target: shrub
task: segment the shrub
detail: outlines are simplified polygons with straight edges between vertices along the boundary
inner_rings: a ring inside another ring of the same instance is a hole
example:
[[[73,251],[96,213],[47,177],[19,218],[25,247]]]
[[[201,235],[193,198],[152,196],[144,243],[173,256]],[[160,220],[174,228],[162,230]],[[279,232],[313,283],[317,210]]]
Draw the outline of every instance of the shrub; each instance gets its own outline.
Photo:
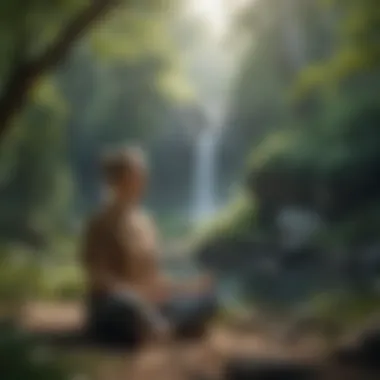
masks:
[[[31,337],[19,331],[7,324],[0,325],[0,369],[2,379],[11,380],[68,380],[70,377],[70,370],[64,366],[56,356],[51,353],[39,351],[37,345]]]

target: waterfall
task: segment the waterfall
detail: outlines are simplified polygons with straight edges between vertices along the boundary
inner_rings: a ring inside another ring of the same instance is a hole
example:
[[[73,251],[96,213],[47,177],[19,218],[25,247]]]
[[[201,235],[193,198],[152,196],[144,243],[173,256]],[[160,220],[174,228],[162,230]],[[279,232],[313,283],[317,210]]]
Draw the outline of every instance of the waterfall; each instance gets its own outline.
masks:
[[[221,119],[216,115],[209,112],[208,124],[198,135],[195,142],[194,175],[194,190],[193,213],[193,218],[194,222],[213,216],[217,208],[216,193],[217,154],[217,150],[221,126]]]
[[[197,28],[200,24],[207,27],[201,31],[201,39],[197,40],[197,46],[186,52],[185,67],[194,89],[198,104],[203,108],[203,112],[206,118],[206,122],[202,129],[195,138],[194,153],[194,173],[191,199],[190,204],[190,217],[196,223],[214,216],[218,206],[216,183],[216,177],[218,169],[217,155],[223,125],[226,120],[230,89],[235,70],[243,52],[241,44],[232,45],[228,43],[228,30],[232,20],[231,13],[224,0],[201,1],[197,0],[188,0],[190,5],[188,14],[189,18],[195,17]]]

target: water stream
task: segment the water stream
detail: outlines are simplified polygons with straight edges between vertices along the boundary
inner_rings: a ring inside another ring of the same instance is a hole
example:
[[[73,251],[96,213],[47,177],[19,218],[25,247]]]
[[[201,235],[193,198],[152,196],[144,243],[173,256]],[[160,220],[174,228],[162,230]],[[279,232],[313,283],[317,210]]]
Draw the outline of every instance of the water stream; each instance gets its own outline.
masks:
[[[216,192],[217,162],[217,152],[220,129],[220,125],[214,125],[215,121],[211,120],[209,125],[201,131],[197,137],[195,144],[194,173],[194,199],[193,218],[194,222],[212,217],[215,213],[217,208]]]
[[[219,171],[218,158],[218,150],[223,128],[228,114],[226,110],[229,103],[230,85],[242,53],[240,47],[231,45],[228,41],[228,32],[231,20],[230,9],[223,0],[210,0],[204,1],[188,0],[188,11],[187,16],[194,21],[196,25],[204,27],[201,37],[190,51],[185,51],[186,55],[185,65],[187,74],[191,82],[199,104],[206,120],[201,129],[195,136],[194,151],[192,195],[190,216],[194,224],[214,217],[220,203],[218,199],[217,176]]]

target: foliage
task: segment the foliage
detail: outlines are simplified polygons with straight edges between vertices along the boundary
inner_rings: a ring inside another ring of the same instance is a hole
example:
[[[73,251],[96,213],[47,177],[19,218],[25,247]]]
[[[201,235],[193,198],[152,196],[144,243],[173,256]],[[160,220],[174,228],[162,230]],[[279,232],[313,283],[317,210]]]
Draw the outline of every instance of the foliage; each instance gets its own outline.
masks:
[[[12,137],[13,159],[2,159],[4,175],[3,173],[2,203],[3,215],[2,224],[11,223],[15,229],[18,224],[25,227],[34,229],[43,233],[51,233],[51,225],[61,224],[62,211],[66,209],[72,195],[70,184],[70,173],[65,163],[66,155],[66,148],[62,130],[63,116],[52,107],[40,105],[29,107]],[[54,99],[50,98],[49,103]]]
[[[2,261],[0,281],[0,299],[3,304],[16,304],[34,295],[39,293],[42,284],[40,274],[41,272],[35,262],[24,257],[24,254],[19,251],[12,250],[12,257],[2,251]]]
[[[305,94],[306,89],[313,90],[319,86],[330,86],[340,84],[350,78],[358,78],[362,80],[364,76],[377,71],[380,57],[380,52],[377,39],[380,16],[378,10],[378,5],[375,1],[369,0],[359,1],[354,0],[343,3],[336,1],[332,1],[330,5],[330,11],[336,10],[339,14],[339,27],[338,31],[339,41],[339,48],[333,55],[329,61],[318,65],[314,65],[302,74],[299,85],[300,95]]]
[[[71,50],[55,69],[41,72],[28,90],[28,100],[12,123],[12,128],[5,138],[0,156],[1,202],[4,217],[0,219],[0,234],[3,239],[20,241],[41,248],[49,237],[58,232],[67,233],[82,216],[93,208],[99,200],[99,174],[97,170],[98,157],[105,145],[123,142],[129,140],[142,140],[149,146],[159,133],[163,133],[177,123],[176,117],[177,107],[188,108],[190,91],[177,62],[175,49],[170,35],[171,13],[166,11],[169,6],[173,8],[171,2],[147,0],[143,2],[121,1],[116,9],[110,12],[92,28],[86,27],[83,38],[79,42],[79,34],[71,44]],[[0,67],[1,95],[6,96],[7,86],[13,72],[17,72],[21,66],[35,62],[58,43],[62,31],[93,3],[86,0],[75,1],[63,0],[49,2],[38,0],[28,1],[3,1],[0,7],[1,18],[0,39]]]
[[[342,221],[334,224],[325,226],[314,238],[319,242],[323,242],[324,248],[338,248],[346,246],[350,246],[367,242],[373,242],[377,238],[380,225],[380,207],[378,199],[365,205],[362,205],[358,211],[354,212]]]
[[[335,239],[348,244],[353,241],[373,239],[377,236],[377,209],[371,206],[377,203],[380,192],[376,179],[378,175],[380,136],[378,132],[380,106],[376,92],[379,81],[379,54],[376,42],[380,25],[378,7],[375,1],[320,2],[316,1],[302,2],[294,0],[287,0],[281,8],[276,1],[257,1],[243,17],[251,22],[245,23],[245,32],[250,34],[252,43],[236,82],[236,102],[232,114],[234,129],[231,133],[231,141],[236,132],[235,123],[240,129],[240,145],[251,151],[248,168],[251,189],[256,195],[255,202],[259,205],[270,202],[278,208],[288,202],[295,202],[299,191],[310,189],[308,196],[309,206],[318,208],[323,213],[326,207],[315,197],[320,188],[328,195],[332,214],[340,220],[325,227],[330,233],[317,235],[326,242]],[[269,178],[271,191],[261,189],[263,182]],[[244,158],[246,149],[239,154]]]
[[[52,252],[44,255],[39,259],[32,254],[29,250],[20,248],[4,247],[1,252],[2,260],[2,265],[0,269],[0,304],[18,307],[16,306],[21,302],[31,299],[52,300],[68,300],[79,299],[83,294],[83,277],[79,266],[75,264],[75,260],[69,256],[64,260],[65,254],[61,252]],[[51,259],[46,261],[46,256]]]
[[[17,0],[15,1],[3,1],[0,8],[1,20],[0,41],[1,63],[0,77],[4,78],[20,62],[29,61],[34,59],[56,42],[60,33],[74,17],[87,8],[91,7],[91,2],[87,0],[56,0],[52,1],[40,0]],[[163,21],[162,6],[168,6],[168,2],[147,1],[141,2],[120,2],[117,10],[111,13],[107,21],[97,24],[92,36],[100,47],[108,45],[106,52],[119,51],[123,44],[123,54],[125,54],[127,44],[134,46],[132,50],[139,48],[145,53],[152,50],[152,44],[155,50],[161,45],[157,43],[162,36],[162,26],[157,21]],[[157,32],[153,34],[155,40],[149,42],[149,50],[146,46],[152,36],[151,32],[153,29]],[[105,48],[99,48],[102,52]]]
[[[353,326],[359,327],[364,323],[371,319],[371,315],[377,315],[380,309],[380,300],[378,296],[369,294],[365,295],[359,295],[332,293],[319,295],[310,301],[311,311],[315,316],[332,320],[338,323],[343,327],[352,330]],[[342,315],[344,315],[344,319],[342,319]]]
[[[37,345],[33,338],[11,326],[5,324],[0,326],[0,362],[1,372],[4,378],[11,380],[19,380],[23,379],[38,380],[67,380],[73,375],[67,367],[53,354],[43,351],[40,355]]]
[[[200,244],[201,246],[221,237],[226,238],[240,238],[251,233],[252,229],[257,229],[256,210],[256,205],[252,201],[247,194],[240,194],[224,209],[214,219],[208,222],[196,229],[192,238],[192,245],[195,250]]]

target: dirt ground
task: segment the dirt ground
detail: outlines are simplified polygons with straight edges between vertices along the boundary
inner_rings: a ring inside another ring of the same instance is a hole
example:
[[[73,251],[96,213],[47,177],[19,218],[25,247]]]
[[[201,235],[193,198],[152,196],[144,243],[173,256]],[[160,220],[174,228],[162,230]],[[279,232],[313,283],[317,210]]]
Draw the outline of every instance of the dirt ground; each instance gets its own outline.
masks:
[[[284,343],[261,331],[257,325],[252,331],[241,329],[240,330],[226,324],[215,324],[210,331],[210,335],[205,341],[190,345],[184,345],[179,342],[172,343],[164,348],[164,346],[147,348],[145,352],[139,355],[139,367],[145,374],[136,375],[138,379],[183,379],[179,374],[183,368],[192,369],[196,372],[202,372],[218,379],[225,363],[233,358],[252,358],[256,359],[277,358],[304,361],[315,361],[320,357],[324,349],[323,344],[314,337],[306,337],[291,345]],[[70,331],[80,327],[83,323],[84,309],[79,303],[60,303],[30,302],[23,307],[20,316],[20,323],[24,329],[37,333]],[[128,370],[120,368],[126,363],[124,357],[119,363],[119,374]],[[107,363],[115,359],[106,359]],[[116,375],[109,375],[115,380]],[[177,366],[178,371],[174,371]]]

